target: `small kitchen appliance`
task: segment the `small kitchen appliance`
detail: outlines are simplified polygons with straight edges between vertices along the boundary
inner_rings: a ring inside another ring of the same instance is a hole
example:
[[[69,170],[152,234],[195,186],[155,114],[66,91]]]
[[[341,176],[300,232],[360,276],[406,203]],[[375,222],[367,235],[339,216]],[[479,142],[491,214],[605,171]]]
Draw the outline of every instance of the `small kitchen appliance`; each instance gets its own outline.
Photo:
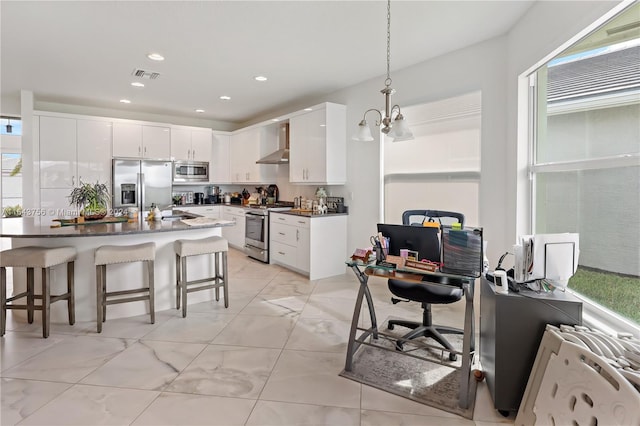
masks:
[[[209,162],[193,162],[175,161],[173,169],[173,183],[209,182]]]

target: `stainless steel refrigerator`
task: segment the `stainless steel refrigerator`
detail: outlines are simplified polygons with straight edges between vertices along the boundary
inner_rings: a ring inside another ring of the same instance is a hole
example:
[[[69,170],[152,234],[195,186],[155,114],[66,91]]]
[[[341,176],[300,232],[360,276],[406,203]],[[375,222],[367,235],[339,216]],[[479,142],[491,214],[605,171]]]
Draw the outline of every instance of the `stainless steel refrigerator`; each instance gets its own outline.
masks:
[[[112,165],[113,179],[113,196],[112,203],[114,209],[125,209],[129,207],[138,207],[141,212],[150,210],[151,205],[155,204],[161,209],[172,204],[172,174],[172,161],[135,160],[127,159],[113,159]]]

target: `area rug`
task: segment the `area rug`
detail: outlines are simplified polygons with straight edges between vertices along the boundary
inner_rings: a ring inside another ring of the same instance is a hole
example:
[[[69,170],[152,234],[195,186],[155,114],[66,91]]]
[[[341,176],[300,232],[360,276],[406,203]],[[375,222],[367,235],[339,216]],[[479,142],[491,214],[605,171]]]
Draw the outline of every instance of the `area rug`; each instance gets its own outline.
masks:
[[[361,345],[354,356],[352,371],[348,372],[343,370],[340,375],[355,381],[428,405],[472,420],[475,403],[476,382],[471,380],[470,397],[470,406],[465,409],[458,406],[458,396],[460,376],[460,371],[454,368],[406,356],[399,353],[369,346]],[[461,351],[462,347],[462,335],[445,335],[455,349]],[[428,358],[433,358],[434,354],[427,349],[420,349],[411,353]],[[393,349],[393,343],[380,338],[376,343]],[[461,357],[457,356],[459,360],[449,363],[453,366],[459,366]],[[431,338],[424,341],[429,344],[437,344]],[[380,329],[386,331],[386,321]],[[403,327],[396,327],[396,330],[406,331]]]

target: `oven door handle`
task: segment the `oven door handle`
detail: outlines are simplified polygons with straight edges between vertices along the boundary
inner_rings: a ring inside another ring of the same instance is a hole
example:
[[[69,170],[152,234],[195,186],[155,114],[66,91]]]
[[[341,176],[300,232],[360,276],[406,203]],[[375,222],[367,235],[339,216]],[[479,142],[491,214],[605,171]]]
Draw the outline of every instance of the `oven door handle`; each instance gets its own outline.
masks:
[[[254,218],[259,218],[264,221],[266,217],[266,216],[259,214],[249,213],[244,214],[247,216],[250,216]]]

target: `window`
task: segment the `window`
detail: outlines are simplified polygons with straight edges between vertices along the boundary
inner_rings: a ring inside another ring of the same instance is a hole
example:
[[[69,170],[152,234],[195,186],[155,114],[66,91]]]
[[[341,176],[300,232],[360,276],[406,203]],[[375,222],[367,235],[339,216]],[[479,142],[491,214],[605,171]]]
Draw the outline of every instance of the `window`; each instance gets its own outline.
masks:
[[[402,108],[403,112],[416,139],[410,141],[394,142],[386,138],[383,145],[384,173],[384,221],[388,223],[402,223],[402,211],[413,209],[431,209],[461,212],[465,215],[465,222],[471,226],[479,225],[480,138],[481,106],[481,92],[475,92],[426,104]]]
[[[6,117],[2,116],[4,117],[0,117],[0,135],[5,135],[22,136],[22,126],[21,119],[13,117]]]
[[[2,217],[17,217],[21,216],[22,210],[22,180],[21,129],[21,119],[2,117],[0,120],[0,136],[1,140],[0,147],[1,169],[1,196]]]
[[[632,327],[640,325],[640,24],[637,19],[640,14],[640,4],[636,3],[608,23],[537,70],[531,79],[535,82],[535,127],[530,168],[532,179],[533,233],[576,232],[580,234],[579,270],[569,282],[568,288],[585,300],[585,308],[605,314],[609,323],[628,324]]]

